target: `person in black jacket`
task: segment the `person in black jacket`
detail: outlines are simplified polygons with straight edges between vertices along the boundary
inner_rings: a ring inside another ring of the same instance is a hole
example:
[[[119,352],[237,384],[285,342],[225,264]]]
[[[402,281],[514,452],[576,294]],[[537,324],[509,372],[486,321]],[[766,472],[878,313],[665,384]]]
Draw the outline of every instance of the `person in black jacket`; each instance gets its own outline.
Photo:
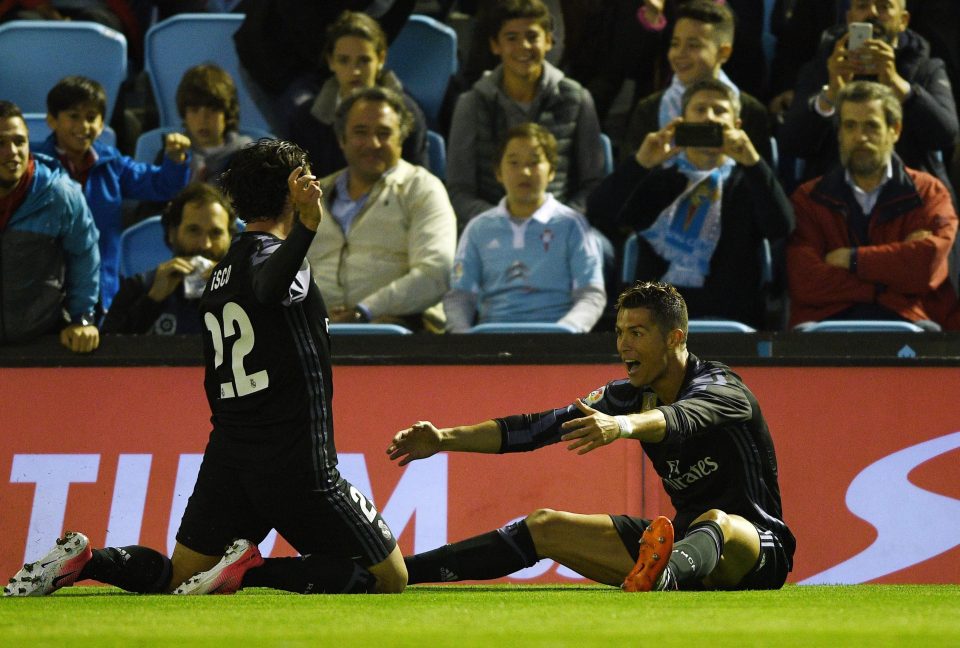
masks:
[[[478,424],[440,429],[425,420],[395,434],[386,452],[401,465],[444,451],[499,453],[528,451],[563,441],[569,450],[584,454],[623,438],[641,443],[677,513],[672,522],[661,516],[652,521],[626,515],[589,515],[541,509],[501,529],[405,558],[410,583],[499,578],[548,557],[593,580],[632,591],[671,589],[779,589],[791,569],[796,540],[783,520],[775,447],[757,400],[737,375],[721,363],[701,360],[686,350],[687,312],[682,296],[668,283],[638,283],[624,291],[617,300],[617,350],[628,378],[615,380],[564,407],[543,412],[492,419]]]
[[[104,320],[102,329],[105,333],[174,335],[201,333],[204,329],[198,306],[201,293],[214,264],[223,258],[237,229],[236,217],[228,200],[212,185],[197,182],[190,185],[178,194],[165,209],[161,219],[164,240],[174,256],[147,272],[124,278]]]
[[[627,232],[638,232],[639,255],[634,278],[642,280],[661,279],[675,284],[686,300],[692,318],[715,317],[737,320],[758,328],[764,327],[765,295],[761,287],[761,252],[764,238],[774,247],[788,236],[793,227],[792,209],[778,181],[740,125],[737,97],[721,80],[707,79],[691,84],[682,97],[682,117],[647,135],[634,157],[625,162],[589,197],[587,217],[608,236],[622,240]],[[673,140],[680,124],[715,122],[723,126],[723,140],[721,148],[681,147]]]
[[[927,41],[908,28],[910,14],[905,9],[905,0],[855,0],[846,14],[847,23],[868,22],[873,25],[873,38],[867,41],[863,50],[852,51],[847,49],[848,36],[844,27],[832,33],[815,59],[806,64],[799,74],[794,99],[778,132],[781,152],[805,160],[800,182],[820,176],[838,161],[837,126],[834,118],[837,95],[845,85],[856,79],[874,80],[892,89],[903,107],[903,130],[895,150],[906,166],[933,174],[952,190],[943,159],[943,151],[951,150],[960,129],[951,83],[942,59],[931,57]]]

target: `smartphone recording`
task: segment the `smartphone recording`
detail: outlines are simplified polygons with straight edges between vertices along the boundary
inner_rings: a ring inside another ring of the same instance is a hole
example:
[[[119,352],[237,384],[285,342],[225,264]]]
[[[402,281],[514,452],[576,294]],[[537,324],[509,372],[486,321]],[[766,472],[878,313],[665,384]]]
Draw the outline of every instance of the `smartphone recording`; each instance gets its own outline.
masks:
[[[685,147],[719,148],[723,147],[723,128],[721,124],[712,122],[696,123],[680,122],[676,127],[674,133],[674,142],[676,146]]]

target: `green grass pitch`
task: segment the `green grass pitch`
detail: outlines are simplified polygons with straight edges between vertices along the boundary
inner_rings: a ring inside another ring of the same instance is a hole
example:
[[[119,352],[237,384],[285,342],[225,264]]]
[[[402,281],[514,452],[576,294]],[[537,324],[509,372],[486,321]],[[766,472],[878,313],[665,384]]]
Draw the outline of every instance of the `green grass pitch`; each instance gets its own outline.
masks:
[[[960,586],[788,586],[779,592],[659,593],[631,595],[604,586],[468,585],[464,586],[413,586],[400,596],[300,596],[262,589],[249,589],[232,596],[177,597],[132,595],[107,587],[72,587],[45,598],[0,598],[0,646],[294,646],[416,646],[422,648],[436,646],[576,646],[758,646],[960,646]]]

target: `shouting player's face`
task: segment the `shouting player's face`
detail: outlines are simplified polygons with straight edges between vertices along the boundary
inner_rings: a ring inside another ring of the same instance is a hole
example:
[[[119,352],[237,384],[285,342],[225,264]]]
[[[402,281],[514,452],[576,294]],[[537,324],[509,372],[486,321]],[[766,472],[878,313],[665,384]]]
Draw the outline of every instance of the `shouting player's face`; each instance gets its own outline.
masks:
[[[668,332],[661,331],[647,308],[623,308],[619,311],[616,323],[617,349],[621,359],[625,366],[630,383],[636,387],[653,386],[658,380],[666,375],[668,360],[671,349],[668,343]]]

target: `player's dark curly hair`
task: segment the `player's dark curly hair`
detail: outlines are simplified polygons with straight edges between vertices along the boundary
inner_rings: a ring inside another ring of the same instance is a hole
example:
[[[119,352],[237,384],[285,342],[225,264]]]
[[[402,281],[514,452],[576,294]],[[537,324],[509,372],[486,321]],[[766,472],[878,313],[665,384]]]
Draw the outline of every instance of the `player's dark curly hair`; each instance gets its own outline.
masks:
[[[228,169],[220,178],[221,187],[230,200],[238,217],[245,222],[276,220],[281,216],[289,195],[287,179],[291,172],[299,166],[309,170],[307,154],[298,145],[287,141],[263,138],[239,150],[232,159]]]
[[[667,283],[647,281],[647,282],[638,281],[623,291],[617,299],[616,306],[618,312],[622,309],[645,308],[650,311],[654,321],[664,335],[673,329],[681,329],[686,336],[688,325],[688,316],[686,303],[675,287]]]

